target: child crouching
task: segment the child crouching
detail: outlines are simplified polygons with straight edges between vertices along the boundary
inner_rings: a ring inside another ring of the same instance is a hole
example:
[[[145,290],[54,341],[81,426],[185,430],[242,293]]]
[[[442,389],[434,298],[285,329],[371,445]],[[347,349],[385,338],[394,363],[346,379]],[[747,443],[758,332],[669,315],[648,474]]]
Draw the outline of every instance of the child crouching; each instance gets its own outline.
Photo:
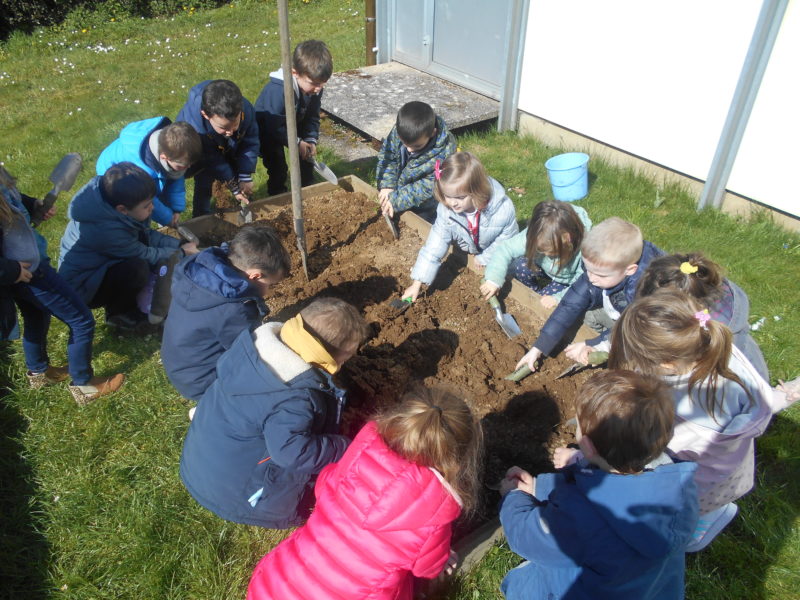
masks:
[[[463,400],[441,390],[420,389],[407,394],[399,405],[391,407],[362,429],[339,462],[328,466],[320,475],[316,486],[317,505],[308,522],[261,560],[254,572],[248,590],[247,600],[277,600],[392,599],[409,600],[413,597],[413,577],[434,578],[458,559],[450,550],[451,524],[463,512],[469,512],[475,507],[482,436],[480,427]]]
[[[697,522],[698,512],[693,463],[674,464],[662,454],[673,433],[673,407],[668,388],[656,378],[645,377],[630,371],[603,371],[592,376],[579,392],[577,403],[578,442],[584,457],[568,465],[567,449],[557,452],[556,464],[567,465],[557,473],[534,476],[513,466],[502,483],[503,498],[500,516],[510,548],[528,560],[505,576],[501,588],[507,598],[581,598],[625,600],[663,600],[684,598],[685,549]]]

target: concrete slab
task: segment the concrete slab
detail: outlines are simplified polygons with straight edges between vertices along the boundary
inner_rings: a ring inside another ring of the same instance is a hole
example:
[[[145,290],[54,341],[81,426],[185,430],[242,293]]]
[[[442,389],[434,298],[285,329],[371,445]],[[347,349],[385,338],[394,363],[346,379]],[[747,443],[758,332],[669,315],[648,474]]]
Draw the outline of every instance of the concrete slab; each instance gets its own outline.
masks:
[[[414,100],[428,102],[443,117],[451,130],[496,118],[499,112],[499,102],[428,74],[396,62],[391,62],[333,74],[326,86],[322,101],[322,109],[351,127],[378,140],[388,135],[396,120],[397,111],[405,103]]]

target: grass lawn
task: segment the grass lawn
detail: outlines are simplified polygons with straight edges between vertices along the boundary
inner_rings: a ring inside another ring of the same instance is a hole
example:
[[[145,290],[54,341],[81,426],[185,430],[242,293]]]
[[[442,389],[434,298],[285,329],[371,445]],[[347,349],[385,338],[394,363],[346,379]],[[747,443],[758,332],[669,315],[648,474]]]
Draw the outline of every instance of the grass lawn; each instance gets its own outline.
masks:
[[[158,340],[120,338],[104,327],[99,313],[94,364],[99,375],[123,370],[130,378],[119,394],[80,409],[62,386],[34,392],[26,389],[20,343],[4,346],[0,376],[10,388],[0,404],[0,598],[242,598],[253,564],[286,534],[224,522],[196,504],[180,484],[177,468],[182,440],[188,425],[185,406],[159,366]],[[159,115],[175,117],[192,85],[207,78],[230,78],[253,100],[280,61],[276,6],[270,2],[247,0],[210,11],[187,10],[171,19],[111,21],[112,13],[23,36],[16,36],[0,46],[0,129],[6,133],[0,156],[25,193],[41,197],[49,189],[48,174],[65,152],[80,151],[85,163],[75,189],[92,177],[97,156],[127,122]],[[765,216],[746,223],[709,210],[697,214],[690,197],[675,185],[661,189],[630,171],[616,169],[592,159],[590,196],[582,202],[596,223],[613,214],[638,223],[647,238],[668,251],[702,250],[727,268],[728,275],[750,293],[752,321],[765,317],[765,325],[755,332],[775,380],[797,376],[800,363],[800,237],[773,226]],[[689,598],[795,599],[800,585],[800,408],[780,414],[758,444],[758,486],[740,502],[740,516],[708,550],[688,558],[687,593]],[[542,163],[558,150],[509,134],[483,133],[461,137],[460,146],[479,155],[495,178],[520,191],[512,193],[521,222],[550,190]],[[338,72],[364,64],[363,2],[359,0],[290,1],[293,43],[312,37],[327,41]],[[453,583],[448,599],[500,598],[499,581],[520,560],[501,544],[493,548],[474,573]],[[59,215],[42,226],[54,260],[65,224],[66,194],[59,203]],[[49,345],[53,364],[65,363],[66,327],[54,322]],[[323,147],[323,154],[338,175],[354,171]],[[259,166],[255,183],[263,190],[265,171]]]

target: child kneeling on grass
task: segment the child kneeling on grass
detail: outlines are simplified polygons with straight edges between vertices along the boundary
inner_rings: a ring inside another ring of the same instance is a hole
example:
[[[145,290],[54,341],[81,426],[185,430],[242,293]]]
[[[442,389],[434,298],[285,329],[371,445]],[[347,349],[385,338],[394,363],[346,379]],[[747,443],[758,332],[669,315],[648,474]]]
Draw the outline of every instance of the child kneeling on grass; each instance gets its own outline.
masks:
[[[71,378],[69,389],[77,403],[82,405],[118,390],[125,381],[122,373],[108,377],[94,377],[91,363],[95,321],[90,310],[79,296],[50,265],[45,239],[30,226],[30,215],[34,209],[35,200],[17,191],[15,179],[0,165],[0,340],[17,339],[16,306],[20,309],[24,321],[23,348],[30,386],[35,389]],[[47,350],[47,336],[52,314],[66,324],[70,330],[67,346],[68,365],[64,367],[50,366]],[[52,207],[44,216],[46,221],[56,213]]]
[[[221,354],[229,348],[244,329],[252,331],[261,324],[268,311],[263,299],[270,288],[284,279],[289,273],[291,265],[289,256],[275,230],[267,225],[254,224],[240,228],[230,243],[206,249],[183,260],[174,270],[172,284],[172,299],[164,329],[161,351],[162,363],[171,382],[186,399],[198,400],[216,378],[216,364]]]
[[[168,259],[177,251],[192,255],[198,251],[194,243],[181,244],[179,240],[153,230],[149,225],[156,188],[154,181],[144,170],[129,161],[110,166],[104,175],[92,178],[74,197],[69,207],[69,222],[61,240],[59,273],[91,308],[105,307],[107,324],[126,330],[133,330],[148,319],[137,307],[137,295],[147,286],[151,271]]]
[[[226,520],[269,528],[282,529],[298,525],[306,520],[313,502],[313,481],[324,466],[341,458],[350,441],[338,432],[345,393],[334,385],[331,376],[352,356],[367,337],[369,327],[356,308],[342,300],[328,297],[315,300],[286,323],[266,323],[254,331],[244,330],[217,362],[217,377],[199,402],[184,443],[180,466],[181,479],[189,492],[201,505]]]
[[[631,304],[617,323],[613,333],[609,362],[610,368],[630,368],[647,375],[662,378],[671,389],[676,417],[675,431],[667,449],[679,459],[697,461],[698,467],[695,477],[698,487],[701,519],[687,552],[702,550],[736,516],[737,508],[733,501],[753,489],[755,469],[755,439],[765,431],[773,415],[798,399],[798,379],[788,383],[781,389],[773,390],[739,349],[732,345],[732,334],[726,326],[712,319],[707,311],[688,295],[673,289],[662,289]]]
[[[592,376],[580,390],[576,402],[578,428],[576,434],[581,451],[557,449],[554,462],[559,471],[534,477],[518,467],[511,467],[501,485],[502,500],[500,517],[510,548],[528,560],[508,573],[501,587],[507,599],[550,598],[629,600],[676,600],[684,598],[685,549],[698,520],[696,487],[692,478],[697,465],[687,462],[675,464],[663,454],[672,434],[674,412],[668,388],[655,377],[646,377],[630,371],[603,371]]]
[[[423,284],[431,285],[448,250],[454,242],[464,251],[475,256],[476,264],[484,268],[489,262],[500,241],[510,238],[519,231],[513,203],[506,195],[502,185],[487,175],[483,166],[477,158],[468,152],[457,152],[435,167],[434,195],[438,203],[436,218],[425,244],[421,249],[411,273],[412,285],[405,290],[402,297],[416,300]]]
[[[452,521],[475,508],[482,441],[480,426],[463,400],[443,390],[422,388],[407,393],[400,403],[385,410],[361,430],[338,463],[329,465],[320,473],[315,490],[317,504],[308,522],[263,558],[254,571],[247,593],[248,600],[357,599],[412,599],[414,577],[433,578],[453,568],[457,559],[450,547]]]

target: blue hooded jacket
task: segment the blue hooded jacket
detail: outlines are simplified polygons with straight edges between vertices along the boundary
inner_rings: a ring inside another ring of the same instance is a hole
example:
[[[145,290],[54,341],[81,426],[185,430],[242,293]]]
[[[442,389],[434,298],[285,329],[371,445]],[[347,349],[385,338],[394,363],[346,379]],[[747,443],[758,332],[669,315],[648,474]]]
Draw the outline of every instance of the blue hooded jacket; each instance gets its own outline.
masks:
[[[508,600],[543,598],[578,600],[676,600],[684,598],[685,549],[698,521],[697,493],[693,479],[696,463],[666,464],[635,475],[609,473],[580,461],[556,473],[543,474],[536,478],[536,498],[521,491],[512,491],[503,499],[500,516],[511,550],[529,560],[510,572],[503,581],[502,589]]]
[[[224,519],[240,523],[281,529],[300,524],[309,515],[301,510],[301,502],[310,490],[317,475],[326,465],[341,459],[350,439],[336,433],[344,393],[335,388],[328,374],[309,364],[282,342],[280,335],[281,323],[266,323],[252,332],[244,330],[217,362],[218,376],[199,402],[184,443],[180,466],[180,476],[189,493],[203,506]]]
[[[174,269],[172,283],[172,299],[164,329],[161,352],[162,363],[172,384],[186,398],[198,400],[216,378],[216,364],[221,354],[230,347],[243,330],[256,328],[267,313],[267,308],[259,293],[239,270],[232,266],[227,257],[227,244],[220,248],[213,247],[186,258]]]
[[[91,302],[102,282],[109,267],[129,258],[142,258],[152,267],[169,258],[180,246],[179,240],[150,229],[150,218],[140,222],[120,212],[104,199],[101,189],[101,177],[97,175],[77,192],[70,203],[68,211],[69,222],[62,237],[60,246],[59,273],[87,304]]]
[[[201,113],[203,91],[212,80],[206,80],[192,87],[187,101],[176,117],[176,121],[188,122],[200,134],[203,150],[203,171],[212,175],[214,179],[227,182],[237,178],[241,181],[251,181],[256,168],[259,151],[259,132],[255,117],[255,112],[251,103],[243,97],[242,115],[239,129],[229,138],[216,132],[208,121]]]
[[[149,139],[152,133],[172,124],[167,117],[155,117],[150,119],[130,123],[122,129],[118,138],[103,150],[97,160],[96,169],[97,175],[103,175],[109,167],[121,162],[131,162],[142,168],[154,179],[157,189],[151,219],[162,225],[170,224],[174,213],[184,212],[186,206],[184,177],[170,178],[160,162],[159,157],[154,155],[150,148]]]
[[[286,115],[284,97],[284,80],[282,68],[270,74],[270,80],[263,88],[256,101],[255,108],[262,144],[277,144],[288,145],[287,136]],[[297,129],[297,134],[300,139],[310,143],[317,144],[319,136],[321,100],[323,90],[316,94],[303,94],[293,77],[294,94]]]

